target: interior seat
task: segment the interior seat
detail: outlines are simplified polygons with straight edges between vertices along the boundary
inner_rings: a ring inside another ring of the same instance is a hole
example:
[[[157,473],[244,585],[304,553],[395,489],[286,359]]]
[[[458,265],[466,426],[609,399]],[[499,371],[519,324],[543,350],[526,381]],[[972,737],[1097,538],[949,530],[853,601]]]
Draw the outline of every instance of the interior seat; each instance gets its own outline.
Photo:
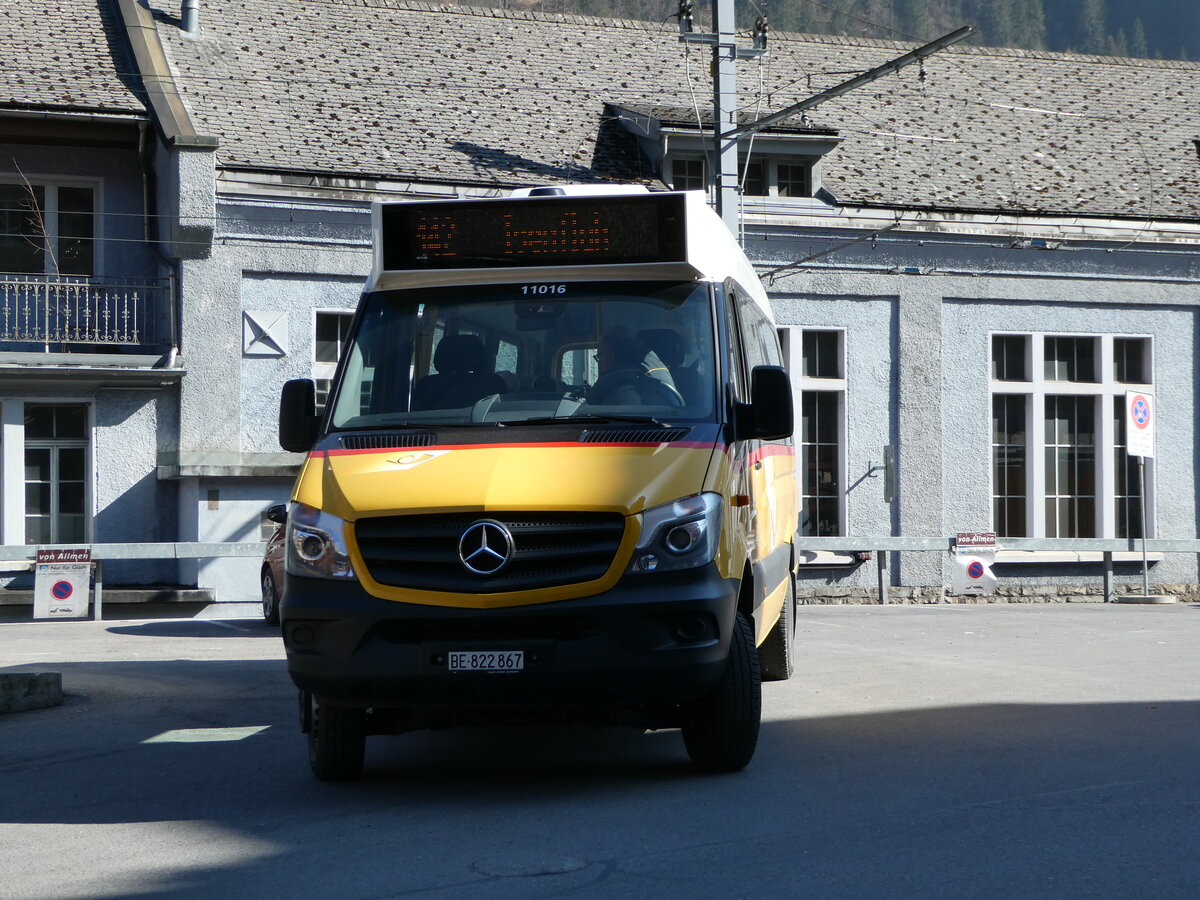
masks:
[[[472,405],[483,397],[506,392],[506,383],[490,367],[482,338],[474,334],[443,335],[435,350],[432,364],[437,372],[423,378],[414,386],[412,404],[413,410],[456,409]]]
[[[703,403],[705,394],[703,376],[693,368],[684,364],[686,352],[682,338],[676,330],[665,329],[646,329],[639,332],[637,336],[639,340],[655,353],[668,370],[676,389],[688,404]]]

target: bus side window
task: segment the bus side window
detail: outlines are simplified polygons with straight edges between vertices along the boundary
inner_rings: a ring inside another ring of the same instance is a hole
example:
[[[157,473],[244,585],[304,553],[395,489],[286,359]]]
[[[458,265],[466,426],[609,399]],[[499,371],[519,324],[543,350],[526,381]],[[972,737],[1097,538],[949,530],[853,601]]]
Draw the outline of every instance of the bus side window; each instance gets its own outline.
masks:
[[[756,366],[772,364],[764,350],[761,334],[761,327],[767,324],[766,318],[751,299],[739,291],[735,294],[740,331],[745,357],[746,371],[751,372]]]
[[[783,359],[777,332],[767,319],[760,314],[756,329],[764,357],[769,365],[783,367]]]
[[[594,384],[598,378],[598,364],[595,358],[596,347],[594,343],[575,343],[565,345],[558,351],[555,369],[559,383],[568,387],[581,388]],[[559,385],[553,385],[545,389],[557,390]],[[534,386],[536,390],[545,386]]]
[[[742,353],[739,348],[743,343],[735,309],[737,294],[731,290],[726,295],[726,324],[728,336],[728,355],[727,359],[728,381],[733,386],[735,398],[739,400],[747,400],[748,393]]]

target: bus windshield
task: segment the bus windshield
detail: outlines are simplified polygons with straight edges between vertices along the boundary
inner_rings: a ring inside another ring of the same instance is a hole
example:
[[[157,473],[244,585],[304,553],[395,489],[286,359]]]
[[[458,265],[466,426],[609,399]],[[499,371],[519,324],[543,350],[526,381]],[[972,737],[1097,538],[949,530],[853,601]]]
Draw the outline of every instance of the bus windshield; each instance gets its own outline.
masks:
[[[716,406],[712,286],[704,283],[622,282],[557,283],[545,282],[385,291],[366,294],[331,406],[329,425],[337,430],[418,425],[527,424],[572,420],[713,421]]]

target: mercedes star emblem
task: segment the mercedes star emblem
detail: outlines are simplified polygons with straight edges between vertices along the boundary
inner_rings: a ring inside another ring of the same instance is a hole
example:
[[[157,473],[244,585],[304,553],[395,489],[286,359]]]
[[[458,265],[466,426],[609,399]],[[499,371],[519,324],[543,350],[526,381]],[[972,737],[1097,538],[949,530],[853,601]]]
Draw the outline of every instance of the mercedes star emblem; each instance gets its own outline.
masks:
[[[505,525],[495,520],[485,519],[473,523],[462,534],[458,547],[460,559],[465,567],[472,572],[481,575],[494,575],[503,569],[511,559],[514,551],[514,542],[511,534]]]

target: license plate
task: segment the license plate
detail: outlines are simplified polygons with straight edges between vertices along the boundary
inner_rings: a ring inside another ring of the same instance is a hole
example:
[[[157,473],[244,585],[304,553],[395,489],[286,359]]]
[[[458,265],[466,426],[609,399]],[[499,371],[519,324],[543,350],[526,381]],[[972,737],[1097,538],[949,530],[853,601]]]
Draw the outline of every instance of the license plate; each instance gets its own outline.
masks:
[[[524,662],[524,651],[451,651],[447,654],[449,672],[518,672],[523,670]]]

